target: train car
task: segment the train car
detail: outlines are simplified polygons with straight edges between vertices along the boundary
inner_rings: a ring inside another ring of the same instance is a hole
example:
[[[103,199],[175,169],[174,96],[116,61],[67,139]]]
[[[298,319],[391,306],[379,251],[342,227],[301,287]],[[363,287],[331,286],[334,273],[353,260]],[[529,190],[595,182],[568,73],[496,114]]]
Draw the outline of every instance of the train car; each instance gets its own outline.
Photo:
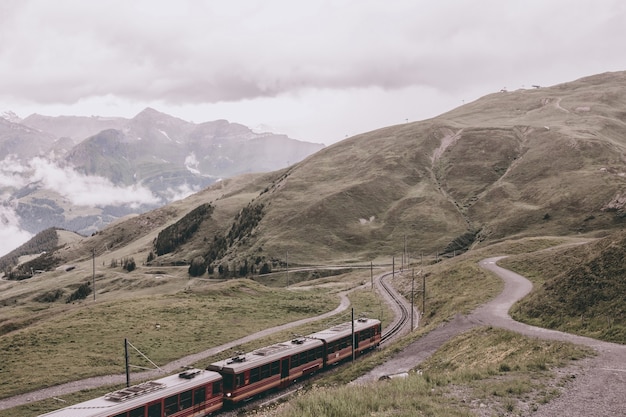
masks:
[[[307,336],[307,338],[318,339],[323,341],[325,354],[324,361],[324,366],[336,364],[344,360],[352,357],[352,322],[346,322]],[[361,355],[365,352],[378,347],[381,341],[382,330],[380,321],[375,319],[361,318],[354,321],[355,356],[357,357]]]
[[[231,407],[235,405],[274,388],[282,388],[291,384],[296,380],[323,368],[324,356],[324,346],[323,341],[304,337],[300,337],[293,340],[258,349],[252,352],[210,364],[206,369],[218,372],[223,376],[224,396],[225,406]]]
[[[44,414],[39,417],[203,417],[222,408],[223,404],[222,376],[216,372],[197,369],[190,369],[179,374],[169,376],[156,380],[146,382],[110,393],[100,397]]]

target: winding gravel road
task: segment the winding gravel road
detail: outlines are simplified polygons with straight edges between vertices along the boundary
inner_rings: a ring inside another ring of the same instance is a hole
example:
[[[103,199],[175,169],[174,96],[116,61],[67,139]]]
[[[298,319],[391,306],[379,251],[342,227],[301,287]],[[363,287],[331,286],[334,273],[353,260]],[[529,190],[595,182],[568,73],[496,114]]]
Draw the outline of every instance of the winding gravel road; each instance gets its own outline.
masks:
[[[489,325],[514,331],[532,337],[570,342],[591,347],[597,352],[597,356],[585,359],[568,369],[568,374],[574,374],[577,378],[572,379],[561,396],[541,406],[531,415],[539,417],[553,417],[557,416],[580,417],[603,416],[601,417],[626,416],[626,346],[527,325],[513,320],[508,313],[512,305],[531,291],[532,283],[521,275],[500,267],[495,263],[504,257],[496,257],[483,260],[478,264],[483,268],[493,272],[503,279],[505,286],[501,294],[491,301],[483,305],[467,316],[458,315],[451,321],[416,341],[394,357],[368,374],[353,382],[357,384],[375,380],[385,375],[399,374],[410,370],[426,359],[448,340],[476,326]]]

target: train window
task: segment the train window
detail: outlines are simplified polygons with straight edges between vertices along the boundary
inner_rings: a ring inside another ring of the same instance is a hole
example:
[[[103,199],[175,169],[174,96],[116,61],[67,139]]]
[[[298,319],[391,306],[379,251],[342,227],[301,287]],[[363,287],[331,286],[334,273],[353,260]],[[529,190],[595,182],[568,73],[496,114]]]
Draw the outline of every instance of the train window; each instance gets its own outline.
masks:
[[[256,382],[260,380],[260,370],[259,368],[255,368],[250,371],[250,382],[252,383]]]
[[[234,375],[230,374],[223,374],[223,386],[225,390],[232,390],[234,387]]]
[[[222,393],[222,382],[220,381],[218,381],[213,383],[212,392],[213,396],[218,395]]]
[[[264,379],[269,377],[270,375],[270,364],[266,364],[261,367],[261,379]]]
[[[191,407],[192,403],[192,392],[193,391],[189,390],[180,394],[180,410],[186,409],[190,407]]]
[[[160,403],[156,403],[149,406],[148,407],[148,413],[147,417],[162,417],[162,404]]]
[[[298,354],[296,354],[291,356],[290,367],[293,368],[297,367],[299,365],[298,360]]]
[[[198,405],[204,402],[206,398],[206,387],[198,387],[194,392],[193,403],[194,405]]]
[[[129,417],[144,417],[145,415],[145,406],[144,406],[137,408],[130,411],[129,413]]]
[[[271,364],[271,375],[278,375],[280,372],[280,365],[279,361],[276,361]]]
[[[242,373],[240,374],[235,375],[235,388],[238,387],[244,386],[245,384],[244,374]]]
[[[112,417],[127,417],[127,413],[125,412],[114,416]]]
[[[179,411],[178,406],[178,395],[174,395],[166,398],[164,403],[165,409],[165,415],[168,416],[173,414]]]

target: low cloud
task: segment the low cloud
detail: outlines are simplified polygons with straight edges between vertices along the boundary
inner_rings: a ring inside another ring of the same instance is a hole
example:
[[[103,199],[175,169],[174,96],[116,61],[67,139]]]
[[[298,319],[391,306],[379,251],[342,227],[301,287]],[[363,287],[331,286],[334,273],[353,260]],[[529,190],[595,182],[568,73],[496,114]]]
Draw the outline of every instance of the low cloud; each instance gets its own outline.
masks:
[[[147,188],[139,185],[123,187],[115,185],[109,180],[103,177],[86,175],[81,174],[70,167],[61,167],[54,163],[42,158],[35,158],[25,163],[10,156],[0,162],[0,187],[6,187],[19,188],[32,183],[37,183],[42,187],[56,192],[68,200],[74,205],[94,207],[112,205],[125,205],[135,209],[144,204],[151,205],[164,203]]]
[[[27,173],[30,169],[21,163],[20,160],[12,155],[8,155],[4,160],[0,161],[0,188],[2,187],[21,188],[28,184]]]
[[[12,207],[6,206],[0,206],[0,256],[2,256],[19,246],[28,241],[33,235],[19,228],[19,220]]]
[[[194,187],[189,185],[185,183],[175,188],[169,188],[164,192],[162,193],[167,199],[170,202],[181,200],[193,194],[197,193],[200,189],[200,187]]]
[[[144,204],[157,204],[161,202],[150,190],[139,185],[124,187],[117,186],[104,177],[83,175],[68,167],[62,168],[53,163],[41,158],[34,158],[30,164],[34,171],[33,181],[40,182],[45,188],[53,190],[65,197],[75,205],[84,206],[127,205],[134,208]]]

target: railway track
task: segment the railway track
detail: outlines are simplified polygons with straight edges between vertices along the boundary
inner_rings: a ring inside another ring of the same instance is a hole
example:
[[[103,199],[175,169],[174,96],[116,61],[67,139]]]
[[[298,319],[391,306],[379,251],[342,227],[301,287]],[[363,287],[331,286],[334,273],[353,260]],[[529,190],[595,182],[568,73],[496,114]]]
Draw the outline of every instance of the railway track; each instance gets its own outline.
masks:
[[[378,280],[379,287],[385,292],[386,296],[394,302],[398,312],[400,313],[394,322],[387,328],[383,332],[381,340],[381,344],[390,340],[402,332],[407,325],[410,319],[410,310],[407,306],[401,295],[397,293],[390,284],[385,281],[386,278],[392,275],[392,273],[387,273],[380,276]]]
[[[385,282],[385,278],[393,275],[393,273],[384,273],[377,280],[378,287],[383,291],[385,298],[393,303],[394,309],[398,313],[393,323],[385,329],[381,337],[381,344],[387,342],[404,331],[409,324],[410,318],[410,309],[404,299],[389,283]],[[262,409],[278,401],[295,393],[303,388],[303,383],[299,382],[287,389],[266,394],[263,398],[257,398],[244,406],[236,410],[225,410],[220,413],[220,417],[235,417],[256,410]],[[324,371],[323,375],[337,370],[332,368]],[[309,381],[313,380],[320,375],[316,375],[306,379]]]

